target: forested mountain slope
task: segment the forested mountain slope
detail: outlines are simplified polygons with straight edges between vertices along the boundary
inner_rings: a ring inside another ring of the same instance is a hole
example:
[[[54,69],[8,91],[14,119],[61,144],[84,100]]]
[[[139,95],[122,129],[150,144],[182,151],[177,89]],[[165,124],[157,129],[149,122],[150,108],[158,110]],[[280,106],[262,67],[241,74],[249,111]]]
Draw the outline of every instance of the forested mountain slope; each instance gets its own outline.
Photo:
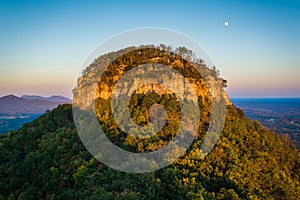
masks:
[[[288,143],[282,136],[272,133],[255,121],[251,121],[246,118],[241,110],[231,106],[227,107],[226,123],[221,137],[213,151],[202,160],[197,154],[200,144],[196,141],[191,151],[170,166],[155,172],[140,174],[132,174],[118,171],[108,168],[94,159],[80,142],[73,123],[71,105],[63,105],[45,114],[31,123],[24,125],[20,130],[1,136],[0,145],[0,184],[1,198],[13,199],[17,198],[22,199],[297,199],[300,193],[299,188],[300,162],[297,150]]]

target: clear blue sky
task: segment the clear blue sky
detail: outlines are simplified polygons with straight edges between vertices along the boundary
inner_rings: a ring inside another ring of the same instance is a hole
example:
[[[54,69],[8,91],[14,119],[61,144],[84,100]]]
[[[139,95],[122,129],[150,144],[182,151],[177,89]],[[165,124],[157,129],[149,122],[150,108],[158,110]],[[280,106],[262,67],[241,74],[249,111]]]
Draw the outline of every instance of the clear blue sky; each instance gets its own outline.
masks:
[[[144,27],[159,27],[173,29],[190,36],[203,46],[221,72],[222,76],[229,81],[228,93],[232,97],[300,97],[300,1],[283,0],[279,1],[266,0],[262,1],[158,1],[109,1],[105,2],[95,1],[0,1],[0,96],[11,94],[19,95],[26,94],[38,94],[43,95],[60,94],[70,97],[73,86],[81,65],[92,50],[100,43],[109,37],[123,31]],[[229,27],[224,26],[225,21],[229,21]]]

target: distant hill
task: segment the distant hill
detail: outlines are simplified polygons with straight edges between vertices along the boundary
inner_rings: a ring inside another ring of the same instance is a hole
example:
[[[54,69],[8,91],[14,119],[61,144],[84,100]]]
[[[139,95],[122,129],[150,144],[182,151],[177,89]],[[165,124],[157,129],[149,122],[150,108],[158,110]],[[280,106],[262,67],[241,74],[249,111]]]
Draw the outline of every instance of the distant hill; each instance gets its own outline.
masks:
[[[58,95],[53,95],[49,97],[45,97],[34,95],[22,95],[21,98],[25,99],[36,100],[40,100],[53,102],[64,103],[70,103],[72,100],[68,98]]]
[[[71,100],[65,97],[61,96],[55,96],[45,97],[34,95],[24,95],[19,97],[12,95],[8,95],[6,96],[0,97],[0,134],[6,133],[13,130],[16,130],[26,123],[31,122],[42,114],[47,110],[51,110],[56,107],[60,104],[71,103]]]
[[[71,103],[71,100],[65,97],[59,96],[55,96],[47,97],[23,95],[22,97],[18,97],[13,95],[6,95],[8,96],[0,97],[0,116],[8,116],[29,115],[44,113],[47,110],[51,110],[56,107],[60,104],[67,103]]]

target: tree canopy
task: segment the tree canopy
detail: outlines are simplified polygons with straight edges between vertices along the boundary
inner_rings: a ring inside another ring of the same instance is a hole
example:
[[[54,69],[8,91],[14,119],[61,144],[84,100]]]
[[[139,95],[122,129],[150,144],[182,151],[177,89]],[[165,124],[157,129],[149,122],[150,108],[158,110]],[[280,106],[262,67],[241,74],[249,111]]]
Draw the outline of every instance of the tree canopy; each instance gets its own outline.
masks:
[[[46,113],[31,123],[25,125],[17,131],[1,136],[0,145],[0,199],[118,199],[298,199],[300,192],[299,182],[300,168],[300,162],[297,149],[281,136],[272,132],[265,128],[258,122],[247,119],[241,110],[232,106],[227,107],[226,123],[220,139],[212,152],[202,159],[198,156],[201,143],[201,136],[194,143],[187,153],[173,164],[155,172],[139,174],[131,174],[110,169],[93,158],[85,148],[78,137],[72,119],[71,105],[62,105],[50,112]],[[129,137],[112,126],[113,122],[108,119],[100,125],[107,128],[110,139],[126,150],[139,152],[155,150],[170,140],[171,130],[165,130],[159,135],[140,145],[137,138]],[[147,123],[148,118],[145,113],[141,111],[149,106],[144,94],[134,94],[131,99],[132,103],[131,112],[136,123]],[[158,103],[164,103],[172,111],[177,108],[176,99],[170,95],[156,98]],[[98,107],[99,120],[106,118],[104,107]],[[143,120],[139,121],[138,116],[144,116]],[[156,94],[149,94],[150,98]],[[104,101],[101,105],[105,105]]]

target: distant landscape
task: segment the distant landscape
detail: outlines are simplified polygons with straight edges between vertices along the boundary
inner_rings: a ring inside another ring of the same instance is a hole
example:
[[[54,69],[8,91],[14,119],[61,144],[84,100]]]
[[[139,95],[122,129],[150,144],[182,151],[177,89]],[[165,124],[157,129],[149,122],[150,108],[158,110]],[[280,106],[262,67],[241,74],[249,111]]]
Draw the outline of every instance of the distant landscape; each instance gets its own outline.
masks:
[[[263,125],[276,132],[280,133],[284,135],[288,134],[291,140],[295,142],[298,148],[300,147],[300,98],[235,98],[231,99],[232,103],[243,110],[248,118],[260,121]]]
[[[67,103],[71,103],[71,99],[61,96],[56,96],[44,97],[36,95],[24,95],[19,97],[12,95],[8,95],[6,96],[0,97],[0,134],[6,133],[13,130],[17,130],[19,128],[24,124],[32,121],[47,111],[47,110],[51,110],[56,107],[60,104]]]

